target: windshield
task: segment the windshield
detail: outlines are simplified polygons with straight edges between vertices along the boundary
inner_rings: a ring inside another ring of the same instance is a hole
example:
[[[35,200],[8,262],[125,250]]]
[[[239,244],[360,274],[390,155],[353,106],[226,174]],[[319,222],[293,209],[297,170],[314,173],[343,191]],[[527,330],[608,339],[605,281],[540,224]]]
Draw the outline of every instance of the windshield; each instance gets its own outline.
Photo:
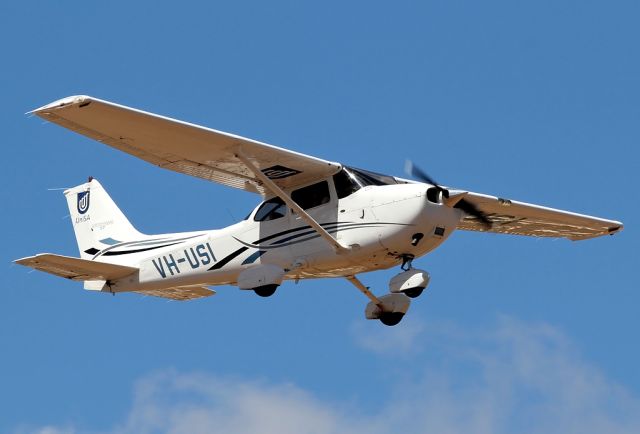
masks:
[[[360,169],[349,167],[344,167],[354,179],[363,187],[369,185],[392,185],[398,183],[394,177]]]

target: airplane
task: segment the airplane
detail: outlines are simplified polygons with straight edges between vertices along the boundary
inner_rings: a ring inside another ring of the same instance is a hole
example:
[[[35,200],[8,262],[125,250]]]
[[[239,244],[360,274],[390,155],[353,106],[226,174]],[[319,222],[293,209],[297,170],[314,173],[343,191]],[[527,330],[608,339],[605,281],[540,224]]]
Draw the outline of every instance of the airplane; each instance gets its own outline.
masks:
[[[84,289],[114,294],[131,292],[177,300],[191,300],[216,294],[209,286],[232,285],[269,298],[284,281],[319,278],[345,278],[370,300],[365,309],[365,318],[391,326],[398,324],[409,309],[411,300],[421,295],[430,282],[429,272],[413,267],[413,260],[434,250],[457,230],[582,240],[621,232],[623,223],[440,185],[412,163],[407,163],[407,172],[417,180],[385,175],[306,155],[239,136],[207,128],[87,96],[70,96],[36,109],[30,113],[160,167],[262,195],[262,202],[243,220],[222,229],[152,235],[143,234],[136,230],[97,180],[90,177],[87,182],[64,191],[81,258],[44,253],[14,261],[18,264],[84,283]],[[400,272],[389,280],[389,293],[378,297],[357,277],[362,273],[400,266]]]

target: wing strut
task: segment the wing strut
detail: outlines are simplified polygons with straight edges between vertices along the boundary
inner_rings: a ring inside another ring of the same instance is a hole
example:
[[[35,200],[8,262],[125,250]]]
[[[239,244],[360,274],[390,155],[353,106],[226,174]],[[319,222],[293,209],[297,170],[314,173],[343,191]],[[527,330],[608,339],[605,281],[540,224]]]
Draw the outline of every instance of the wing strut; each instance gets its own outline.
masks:
[[[263,184],[270,191],[281,199],[304,220],[323,238],[331,245],[338,254],[343,254],[348,253],[350,249],[342,245],[293,200],[258,168],[244,155],[238,150],[235,155],[240,161],[246,165]]]

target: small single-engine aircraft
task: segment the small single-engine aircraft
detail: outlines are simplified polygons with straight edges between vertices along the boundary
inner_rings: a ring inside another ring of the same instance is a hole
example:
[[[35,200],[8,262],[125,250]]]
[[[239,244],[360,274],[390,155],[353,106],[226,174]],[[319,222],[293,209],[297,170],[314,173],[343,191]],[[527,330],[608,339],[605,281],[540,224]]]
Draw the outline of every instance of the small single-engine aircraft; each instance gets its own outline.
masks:
[[[623,228],[622,223],[442,186],[409,162],[407,170],[416,181],[380,174],[305,155],[249,139],[119,105],[88,96],[70,96],[32,111],[35,115],[130,154],[157,166],[259,194],[265,199],[244,220],[223,229],[148,236],[137,231],[95,178],[65,192],[81,259],[47,253],[20,259],[16,263],[84,283],[84,289],[113,293],[134,292],[177,300],[195,299],[216,294],[207,286],[234,285],[263,297],[271,296],[283,281],[327,277],[344,277],[371,300],[365,308],[366,319],[378,319],[385,325],[397,325],[408,310],[411,298],[419,297],[430,281],[428,272],[412,267],[413,259],[429,253],[445,241],[456,229],[579,240],[617,233]],[[402,270],[389,281],[389,295],[375,296],[356,275],[396,266]]]

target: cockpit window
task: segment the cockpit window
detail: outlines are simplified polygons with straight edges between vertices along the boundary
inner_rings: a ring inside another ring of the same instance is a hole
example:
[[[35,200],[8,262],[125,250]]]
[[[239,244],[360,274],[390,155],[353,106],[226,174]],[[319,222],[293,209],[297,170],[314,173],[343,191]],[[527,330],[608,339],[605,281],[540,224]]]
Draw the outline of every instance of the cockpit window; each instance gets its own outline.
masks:
[[[287,211],[287,207],[284,203],[279,197],[275,197],[264,202],[260,207],[256,213],[254,217],[254,221],[268,221],[277,219],[285,216]]]
[[[330,195],[327,181],[323,181],[312,185],[295,190],[292,192],[291,197],[302,209],[308,209],[330,202]]]

